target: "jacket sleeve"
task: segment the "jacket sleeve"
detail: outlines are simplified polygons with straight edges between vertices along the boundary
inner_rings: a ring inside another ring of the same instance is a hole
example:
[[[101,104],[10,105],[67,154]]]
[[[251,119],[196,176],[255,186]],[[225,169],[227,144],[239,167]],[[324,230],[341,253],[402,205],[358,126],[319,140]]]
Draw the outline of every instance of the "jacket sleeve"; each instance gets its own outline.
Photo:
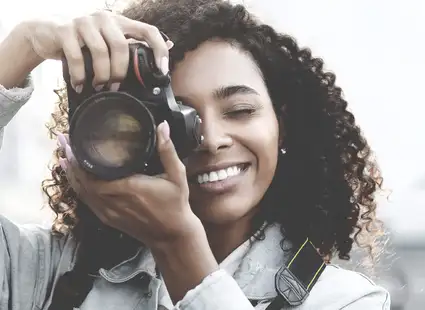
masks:
[[[341,309],[345,310],[366,310],[364,309],[373,310],[390,310],[390,297],[389,292],[378,286],[375,286],[375,289],[370,291],[364,295],[360,296],[355,300]]]
[[[71,238],[65,237],[57,237],[52,234],[49,227],[43,227],[36,225],[17,225],[0,214],[0,309],[16,310],[21,309],[41,309],[43,303],[56,276],[57,267],[61,261],[66,267],[72,263],[64,260],[71,260],[73,253],[67,253],[64,249],[73,250],[73,247],[64,245]],[[3,139],[4,128],[19,110],[29,99],[34,89],[32,79],[28,76],[22,88],[6,89],[0,85],[0,147]],[[67,254],[65,258],[63,253]]]
[[[260,309],[253,307],[240,288],[235,280],[224,270],[221,269],[214,272],[205,278],[198,286],[186,293],[185,297],[175,305],[174,310],[226,310],[230,309],[235,310],[249,310]]]
[[[309,296],[303,304],[296,309],[303,310],[311,309],[332,310],[390,310],[390,293],[382,287],[376,284],[363,274],[341,268],[335,265],[331,264],[325,270],[311,291]]]
[[[9,123],[19,110],[30,98],[34,90],[33,79],[29,76],[25,81],[22,88],[18,88],[6,89],[0,84],[0,148],[1,150],[3,140],[4,130],[5,126]]]

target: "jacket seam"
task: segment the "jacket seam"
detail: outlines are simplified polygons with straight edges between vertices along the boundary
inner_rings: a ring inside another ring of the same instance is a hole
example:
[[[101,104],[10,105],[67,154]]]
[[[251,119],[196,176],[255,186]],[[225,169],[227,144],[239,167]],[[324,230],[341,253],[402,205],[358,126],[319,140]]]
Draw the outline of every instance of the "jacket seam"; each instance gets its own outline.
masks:
[[[364,295],[358,298],[346,305],[342,308],[340,309],[342,310],[347,309],[347,307],[358,301],[362,298],[371,294],[366,294],[368,295]],[[387,305],[388,297],[389,299],[389,294],[390,293],[386,292],[386,297],[383,303],[382,302],[381,310],[385,310],[385,308],[383,308]]]
[[[45,265],[45,249],[42,242],[41,238],[38,233],[35,233],[36,238],[37,242],[38,254],[37,256],[38,264],[37,264],[39,268],[37,268],[36,275],[34,291],[34,301],[33,308],[35,305],[36,309],[41,309],[43,301],[42,302],[40,296],[41,298],[42,283],[44,283]]]

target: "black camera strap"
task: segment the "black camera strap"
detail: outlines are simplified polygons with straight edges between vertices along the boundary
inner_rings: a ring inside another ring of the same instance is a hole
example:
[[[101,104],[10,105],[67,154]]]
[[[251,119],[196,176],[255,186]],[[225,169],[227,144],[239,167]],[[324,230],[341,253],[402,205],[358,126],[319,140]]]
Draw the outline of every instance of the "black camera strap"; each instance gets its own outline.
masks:
[[[300,305],[306,300],[311,290],[326,267],[326,264],[321,257],[312,243],[311,243],[308,238],[305,241],[294,255],[288,264],[281,267],[276,274],[275,279],[275,288],[278,295],[266,309],[267,310],[279,310]]]

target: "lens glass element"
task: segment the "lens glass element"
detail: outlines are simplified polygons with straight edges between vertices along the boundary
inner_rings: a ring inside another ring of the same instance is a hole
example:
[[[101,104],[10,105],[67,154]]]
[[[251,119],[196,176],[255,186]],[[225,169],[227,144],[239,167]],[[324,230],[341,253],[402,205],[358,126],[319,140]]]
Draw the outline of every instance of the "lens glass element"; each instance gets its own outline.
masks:
[[[150,128],[152,124],[144,124],[141,117],[136,117],[134,107],[139,104],[136,101],[131,104],[127,101],[122,101],[115,97],[106,97],[100,102],[88,105],[83,113],[79,116],[76,126],[78,134],[77,140],[80,141],[80,146],[83,150],[89,161],[106,168],[117,168],[126,166],[141,160],[145,157],[145,153],[150,146],[152,134]]]

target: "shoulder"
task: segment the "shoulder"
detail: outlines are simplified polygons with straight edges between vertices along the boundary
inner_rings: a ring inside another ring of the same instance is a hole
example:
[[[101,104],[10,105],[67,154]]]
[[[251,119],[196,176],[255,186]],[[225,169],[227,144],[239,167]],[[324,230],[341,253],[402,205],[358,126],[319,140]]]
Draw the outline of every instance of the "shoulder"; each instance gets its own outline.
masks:
[[[22,225],[17,224],[10,220],[0,215],[0,251],[6,251],[10,257],[10,259],[19,258],[21,261],[24,257],[27,260],[36,260],[40,259],[40,256],[47,256],[53,260],[57,259],[62,255],[64,251],[69,252],[69,251],[74,252],[77,245],[71,235],[64,235],[62,236],[54,234],[49,227],[41,225],[36,225],[32,224]]]
[[[332,264],[327,266],[310,293],[309,297],[303,305],[302,309],[339,309],[362,310],[366,309],[371,310],[389,310],[390,298],[388,291],[377,285],[370,279],[366,276],[360,273],[344,269],[338,266]]]
[[[69,235],[60,236],[53,234],[50,228],[37,225],[19,225],[0,215],[0,287],[3,286],[3,292],[9,293],[4,296],[0,296],[0,304],[9,302],[11,296],[15,296],[17,308],[26,309],[32,305],[41,309],[41,306],[45,300],[53,283],[58,276],[71,269],[73,265],[77,248],[75,240]]]

